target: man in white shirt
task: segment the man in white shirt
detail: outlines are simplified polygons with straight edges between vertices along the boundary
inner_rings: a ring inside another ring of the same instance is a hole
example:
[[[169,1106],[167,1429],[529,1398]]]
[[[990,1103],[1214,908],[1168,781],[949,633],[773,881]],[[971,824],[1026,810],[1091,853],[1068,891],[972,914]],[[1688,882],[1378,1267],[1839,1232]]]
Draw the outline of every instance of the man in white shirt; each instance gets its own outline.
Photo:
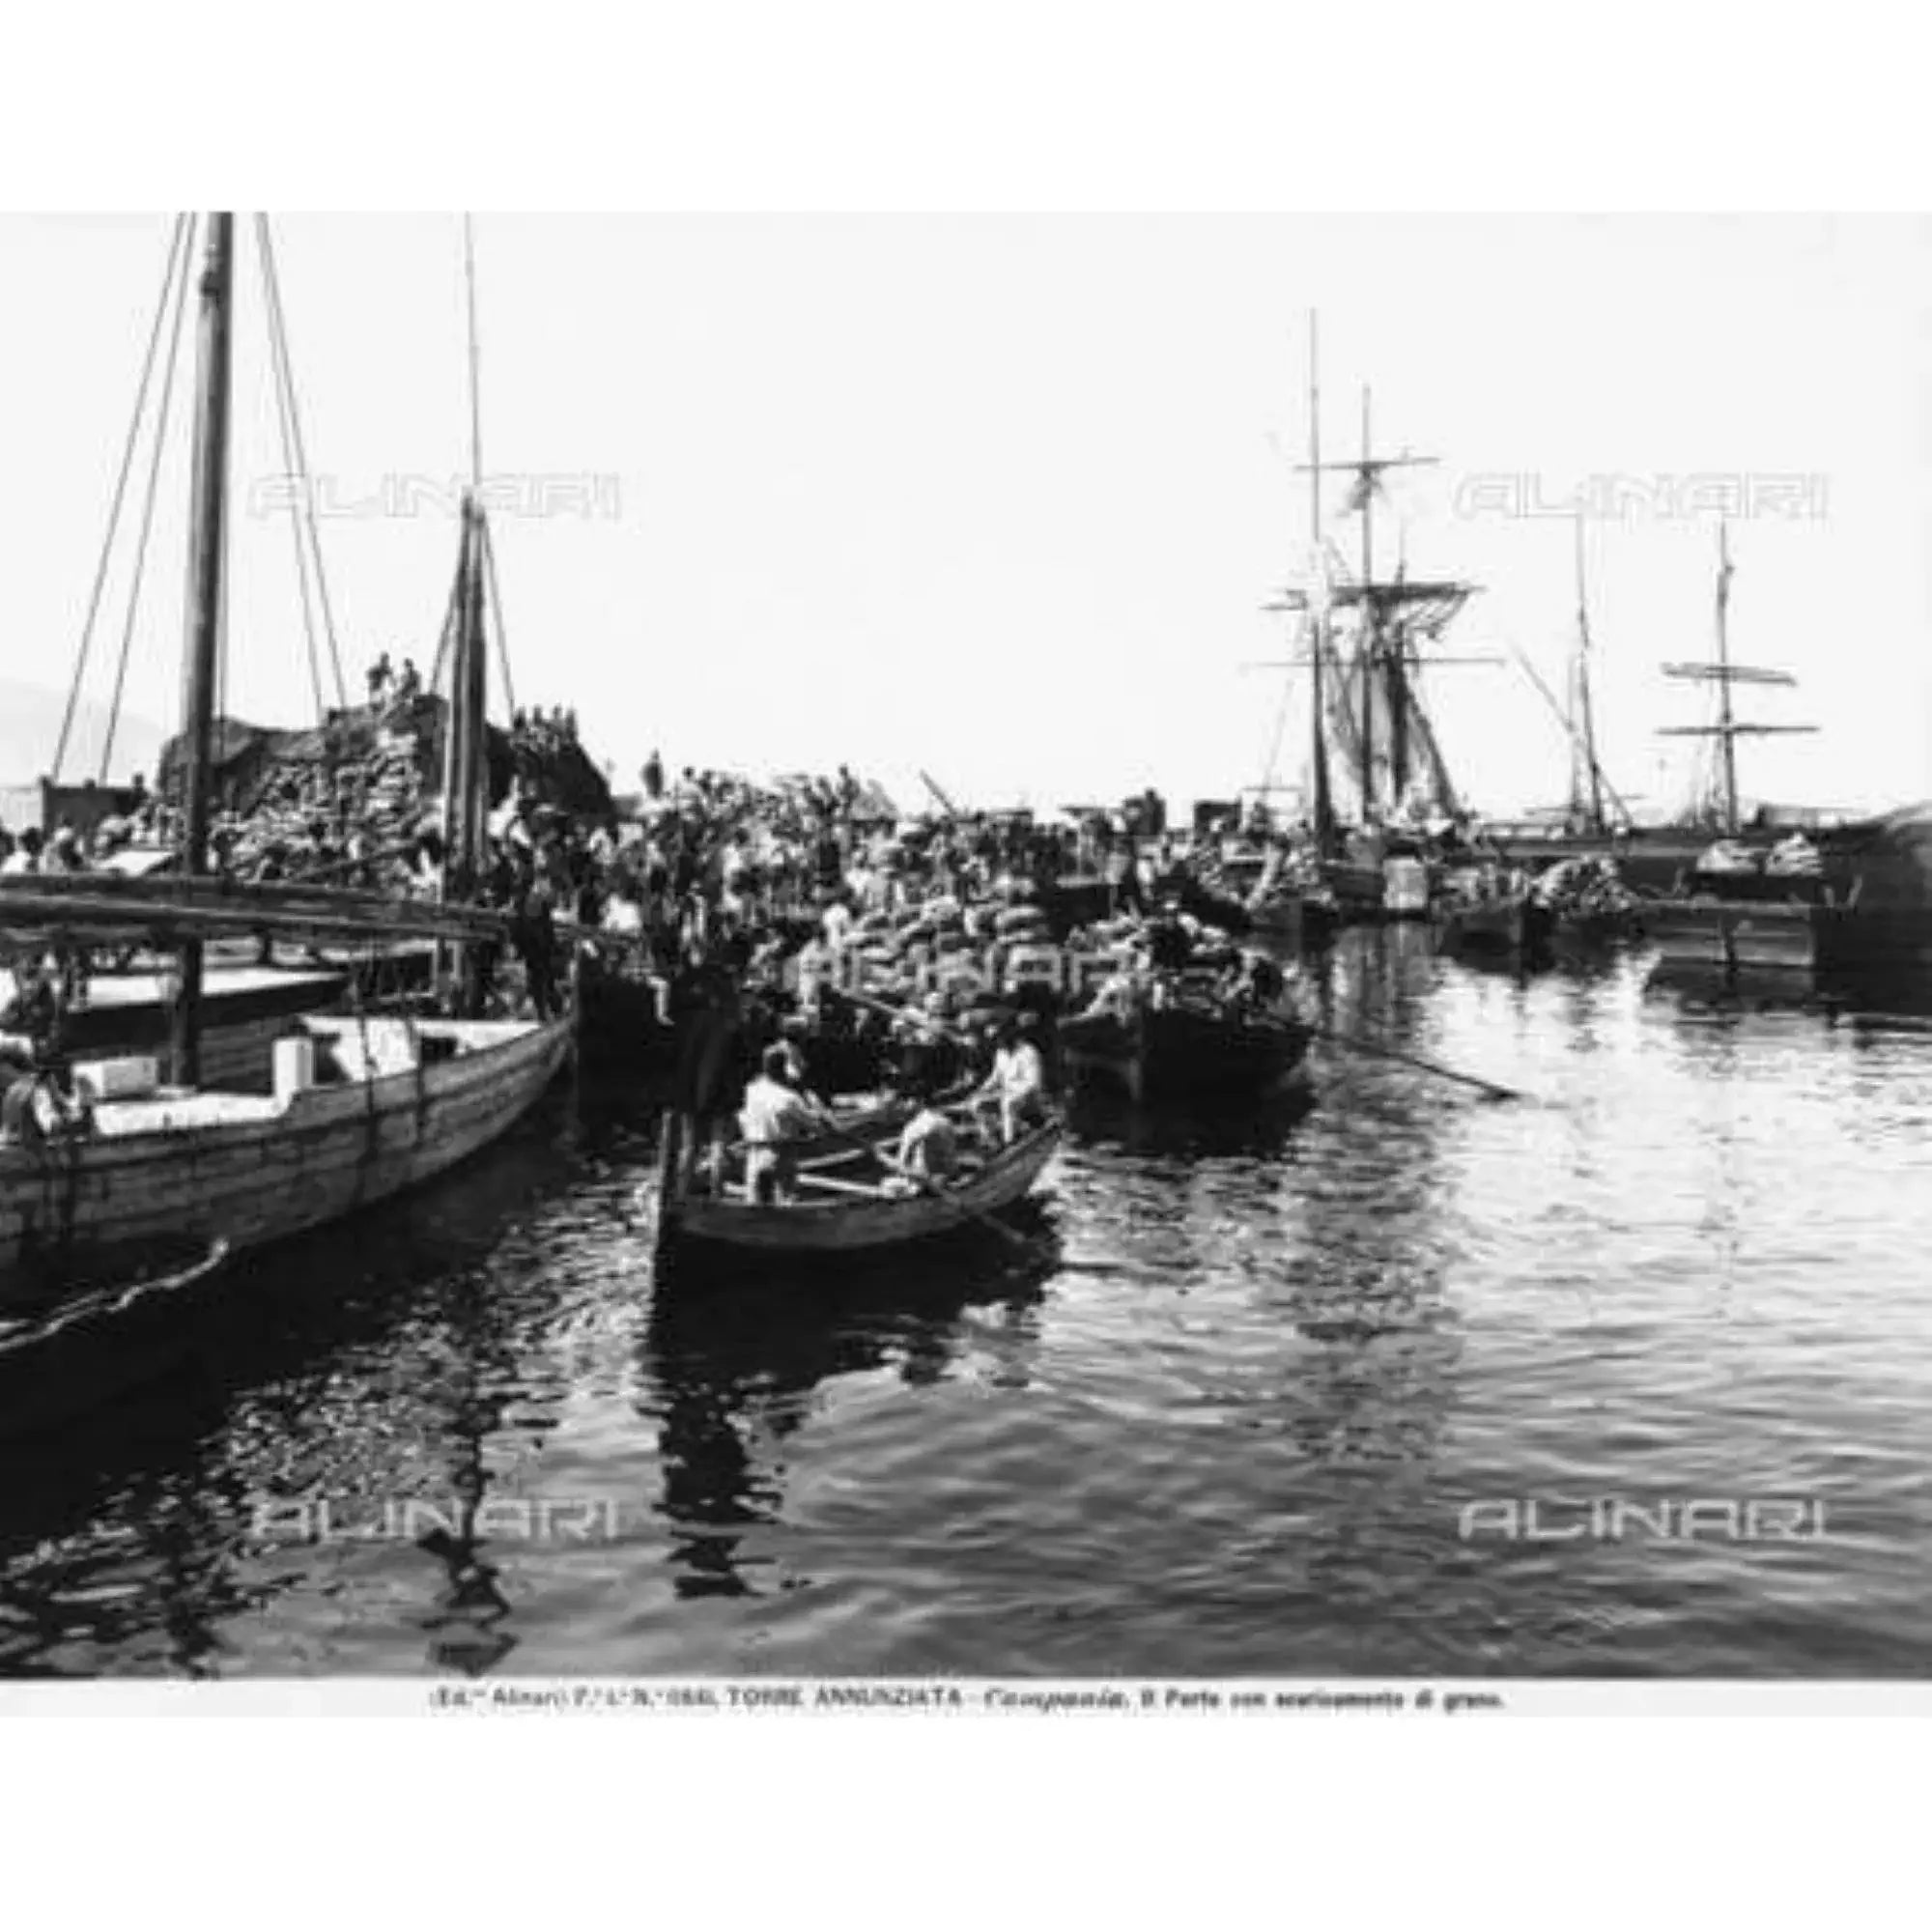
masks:
[[[1011,1144],[1026,1127],[1044,1119],[1046,1111],[1045,1071],[1043,1057],[1031,1036],[1037,1025],[1037,1016],[1027,1012],[1003,1032],[991,1073],[979,1091],[979,1096],[998,1103],[1003,1143]]]
[[[761,1072],[747,1088],[739,1123],[747,1146],[746,1175],[749,1198],[759,1203],[788,1202],[794,1197],[796,1167],[795,1144],[806,1139],[827,1122],[823,1111],[790,1086],[790,1059],[783,1045],[775,1045],[764,1050]]]
[[[821,921],[827,945],[835,951],[842,946],[854,923],[854,917],[850,906],[841,899],[836,899],[822,912]]]
[[[958,1161],[958,1134],[952,1122],[935,1107],[928,1093],[902,1133],[897,1154],[897,1165],[917,1182],[939,1182],[952,1173]]]

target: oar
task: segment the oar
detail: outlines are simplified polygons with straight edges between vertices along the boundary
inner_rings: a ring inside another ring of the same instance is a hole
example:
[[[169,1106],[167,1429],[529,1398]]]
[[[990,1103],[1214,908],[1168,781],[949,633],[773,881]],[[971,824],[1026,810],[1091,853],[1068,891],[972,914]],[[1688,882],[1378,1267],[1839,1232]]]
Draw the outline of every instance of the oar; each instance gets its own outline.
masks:
[[[823,1129],[833,1138],[842,1141],[874,1159],[889,1171],[909,1179],[923,1193],[948,1205],[962,1216],[989,1229],[1033,1260],[1049,1259],[1036,1244],[987,1212],[968,1206],[925,1177],[916,1174],[887,1154],[876,1145],[834,1123],[821,1122]]]
[[[1316,1023],[1309,1022],[1317,1036],[1333,1043],[1370,1056],[1394,1062],[1482,1092],[1490,1098],[1501,1101],[1529,1099],[1533,1097],[1516,1090],[1452,1069],[1417,1056],[1353,1036],[1339,1033]]]

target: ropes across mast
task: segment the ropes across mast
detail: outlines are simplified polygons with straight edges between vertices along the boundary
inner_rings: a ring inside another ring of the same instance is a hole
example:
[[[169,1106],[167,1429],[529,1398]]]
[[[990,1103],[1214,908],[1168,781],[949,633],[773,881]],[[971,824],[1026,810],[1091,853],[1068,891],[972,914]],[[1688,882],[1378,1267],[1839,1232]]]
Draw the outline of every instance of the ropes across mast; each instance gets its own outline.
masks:
[[[61,776],[111,561],[128,479],[131,474],[155,366],[177,280],[187,258],[191,217],[178,214],[172,230],[163,281],[148,341],[135,402],[111,499],[107,526],[91,590],[71,680],[51,767],[51,777],[56,783]],[[165,405],[161,412],[164,427]]]
[[[334,677],[338,704],[346,710],[349,699],[315,517],[314,495],[302,431],[284,305],[271,231],[267,214],[256,217],[271,354],[287,446],[292,447],[294,473],[299,487],[299,505],[291,504],[292,513],[306,529],[318,602]]]
[[[189,270],[198,235],[198,224],[190,220],[184,242],[181,274],[176,292],[176,309],[156,419],[155,439],[147,479],[114,687],[99,766],[100,781],[105,782],[115,738],[137,615],[146,556],[158,493],[159,469],[166,446],[167,422],[191,283]]]

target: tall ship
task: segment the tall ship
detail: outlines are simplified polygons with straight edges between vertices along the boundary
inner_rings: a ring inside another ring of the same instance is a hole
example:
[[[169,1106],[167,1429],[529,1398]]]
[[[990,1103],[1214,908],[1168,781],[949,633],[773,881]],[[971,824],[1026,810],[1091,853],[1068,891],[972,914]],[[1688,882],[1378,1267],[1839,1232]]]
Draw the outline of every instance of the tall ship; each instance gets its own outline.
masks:
[[[1323,461],[1317,322],[1309,317],[1309,459],[1297,471],[1310,479],[1309,562],[1303,578],[1267,608],[1294,617],[1298,654],[1271,668],[1306,673],[1307,758],[1301,842],[1305,903],[1326,904],[1341,921],[1427,916],[1431,883],[1424,856],[1429,828],[1446,826],[1462,813],[1462,799],[1424,698],[1424,677],[1435,668],[1494,660],[1447,656],[1439,647],[1480,586],[1459,579],[1411,575],[1400,544],[1392,571],[1378,547],[1377,508],[1392,472],[1435,464],[1434,457],[1376,453],[1370,391],[1361,393],[1361,453],[1351,460]],[[1339,516],[1354,525],[1352,545],[1332,533],[1324,518],[1322,481],[1338,474],[1348,481]]]

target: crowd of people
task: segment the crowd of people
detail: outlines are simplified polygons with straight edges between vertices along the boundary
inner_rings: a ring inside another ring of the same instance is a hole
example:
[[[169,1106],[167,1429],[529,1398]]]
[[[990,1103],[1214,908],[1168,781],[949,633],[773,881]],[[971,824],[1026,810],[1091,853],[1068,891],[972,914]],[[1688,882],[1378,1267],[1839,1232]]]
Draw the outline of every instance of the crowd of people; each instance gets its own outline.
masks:
[[[800,1123],[834,1094],[895,1088],[911,1110],[900,1164],[916,1184],[949,1172],[965,1143],[1024,1132],[1053,1082],[1052,1019],[1066,994],[1006,980],[1006,962],[1070,938],[1118,949],[1128,974],[1158,972],[1159,921],[1137,942],[1125,927],[1094,927],[1094,914],[1119,910],[1130,924],[1147,910],[1158,869],[1106,817],[1042,825],[1025,813],[931,813],[914,820],[849,769],[758,783],[730,773],[686,766],[674,779],[653,750],[633,810],[588,814],[560,807],[545,778],[557,753],[578,743],[574,714],[537,709],[517,714],[510,735],[511,787],[490,818],[486,863],[468,892],[508,911],[507,942],[522,970],[504,978],[485,956],[466,995],[470,1010],[558,1012],[573,949],[587,950],[611,977],[647,987],[675,1097],[714,1146],[758,1113],[767,1128]],[[212,862],[221,873],[250,882],[322,882],[426,896],[442,891],[445,855],[418,727],[414,666],[393,676],[384,657],[370,671],[371,714],[268,764],[244,809],[219,812],[211,831]],[[0,838],[0,869],[90,868],[131,847],[162,850],[179,829],[178,803],[141,787],[128,809],[92,829]],[[77,1000],[85,993],[55,976],[57,995]],[[783,1186],[781,1161],[759,1185]]]

